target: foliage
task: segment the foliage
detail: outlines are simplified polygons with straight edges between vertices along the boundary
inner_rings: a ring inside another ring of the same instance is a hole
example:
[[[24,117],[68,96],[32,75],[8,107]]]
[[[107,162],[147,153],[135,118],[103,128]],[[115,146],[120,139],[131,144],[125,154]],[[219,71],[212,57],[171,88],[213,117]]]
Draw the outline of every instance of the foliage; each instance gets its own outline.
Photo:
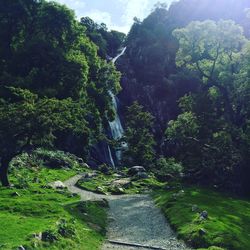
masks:
[[[117,53],[118,49],[120,49],[121,48],[125,38],[125,34],[114,30],[108,31],[106,26],[104,23],[98,24],[94,22],[91,18],[87,17],[82,17],[81,19],[81,23],[85,28],[86,26],[86,33],[90,40],[94,42],[98,47],[98,53],[102,58],[107,59],[108,55],[110,57],[115,57]]]
[[[212,21],[196,22],[190,23],[187,27],[175,30],[173,34],[178,39],[180,47],[176,57],[176,62],[178,66],[183,67],[198,74],[201,80],[200,89],[197,93],[191,93],[180,99],[179,105],[183,113],[179,115],[175,121],[170,121],[166,130],[167,144],[167,148],[170,149],[169,154],[176,157],[184,163],[186,175],[192,177],[193,181],[216,185],[223,188],[229,188],[234,191],[242,191],[246,192],[249,190],[245,178],[240,173],[249,176],[249,170],[246,163],[249,159],[244,150],[249,150],[249,145],[247,140],[248,134],[247,126],[249,117],[248,108],[242,103],[248,103],[248,77],[249,73],[246,69],[249,62],[245,61],[248,56],[249,41],[243,35],[242,28],[231,21],[222,21],[216,22]],[[240,89],[244,89],[246,93],[241,92],[241,98],[239,94]]]
[[[113,118],[108,116],[112,111],[112,101],[109,93],[110,89],[115,95],[120,89],[119,81],[120,75],[112,64],[101,59],[97,54],[97,47],[88,38],[85,27],[75,19],[74,13],[65,6],[52,2],[30,0],[26,1],[19,1],[15,0],[0,4],[0,32],[2,38],[0,42],[0,80],[1,84],[0,95],[0,130],[1,148],[0,152],[1,164],[1,178],[4,185],[9,185],[6,177],[8,164],[12,157],[28,148],[43,145],[55,146],[66,151],[70,151],[82,156],[87,156],[90,145],[95,143],[103,132],[103,127],[107,120]]]
[[[168,175],[170,177],[169,179],[173,178],[177,178],[180,177],[183,171],[183,166],[179,163],[176,162],[174,158],[171,158],[167,159],[163,157],[157,159],[156,164],[156,170],[155,170],[157,175],[164,178],[164,176]]]
[[[136,102],[128,108],[126,119],[126,128],[124,136],[127,146],[124,150],[123,158],[124,164],[128,166],[137,165],[141,165],[149,169],[152,165],[155,158],[155,150],[154,152],[155,141],[152,132],[153,121],[154,117],[148,112],[144,111],[142,106]]]

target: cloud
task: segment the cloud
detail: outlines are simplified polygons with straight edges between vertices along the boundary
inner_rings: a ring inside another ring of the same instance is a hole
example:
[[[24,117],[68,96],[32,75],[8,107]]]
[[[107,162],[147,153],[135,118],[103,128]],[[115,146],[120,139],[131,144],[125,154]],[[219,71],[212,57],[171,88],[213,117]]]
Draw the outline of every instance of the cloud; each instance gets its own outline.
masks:
[[[85,11],[84,16],[87,16],[94,20],[96,22],[100,24],[101,23],[105,23],[108,27],[112,26],[112,21],[111,14],[107,12],[105,12],[98,10],[92,10],[88,12],[86,12]]]
[[[123,5],[125,10],[123,15],[122,18],[123,22],[127,24],[133,22],[133,18],[136,17],[140,18],[141,19],[145,17],[150,11],[150,7],[152,6],[152,2],[155,2],[151,0],[119,0]]]
[[[94,9],[95,10],[93,10],[86,12],[83,13],[83,16],[87,16],[89,17],[96,22],[100,24],[101,23],[105,23],[107,26],[109,30],[117,30],[121,32],[127,33],[128,32],[130,28],[130,24],[122,25],[117,25],[114,21],[113,23],[112,17],[110,13]]]
[[[142,20],[150,13],[154,5],[155,4],[159,1],[157,0],[117,0],[123,5],[122,8],[124,8],[124,13],[121,18],[122,20],[124,30],[125,30],[128,32],[133,22],[134,17],[136,17]]]
[[[84,16],[88,16],[96,22],[99,23],[105,23],[110,30],[117,30],[126,33],[128,33],[133,23],[133,18],[136,17],[142,20],[149,15],[154,6],[159,0],[99,0],[100,1],[105,1],[100,4],[100,10],[97,4],[98,4],[98,0],[55,0],[60,3],[65,4],[70,8],[74,10],[77,17],[79,18]],[[121,14],[120,16],[115,13],[116,9],[111,6],[119,4],[119,10],[121,10]],[[172,2],[172,0],[160,0],[161,2]],[[104,7],[104,3],[108,4]]]
[[[82,0],[55,0],[58,2],[62,4],[64,4],[69,7],[69,8],[74,10],[77,17],[81,16],[81,14],[85,9],[86,3]]]

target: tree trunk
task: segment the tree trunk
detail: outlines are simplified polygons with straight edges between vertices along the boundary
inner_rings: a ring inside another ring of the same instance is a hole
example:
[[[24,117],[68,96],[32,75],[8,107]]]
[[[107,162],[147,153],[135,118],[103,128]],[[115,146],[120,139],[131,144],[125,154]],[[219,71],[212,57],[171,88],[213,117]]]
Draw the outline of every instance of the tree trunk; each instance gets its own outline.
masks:
[[[8,179],[8,170],[9,164],[12,158],[13,157],[2,157],[1,159],[0,176],[0,180],[2,184],[2,186],[8,187],[9,185],[10,187],[10,183]]]

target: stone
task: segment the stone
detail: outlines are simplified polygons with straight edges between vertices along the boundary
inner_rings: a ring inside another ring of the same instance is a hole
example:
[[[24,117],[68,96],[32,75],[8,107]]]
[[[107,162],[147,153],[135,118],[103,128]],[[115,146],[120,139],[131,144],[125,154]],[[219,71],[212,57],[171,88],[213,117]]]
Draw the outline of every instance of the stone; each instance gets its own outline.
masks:
[[[124,177],[120,174],[116,173],[112,175],[114,176],[112,177],[116,178],[120,178]]]
[[[81,179],[83,180],[86,179],[91,179],[97,176],[98,175],[94,170],[93,172],[85,173]]]
[[[70,193],[70,197],[77,197],[79,195],[76,193]]]
[[[108,165],[104,164],[103,163],[100,167],[99,165],[99,171],[102,173],[107,175],[110,174],[111,170],[111,169]]]
[[[201,228],[199,230],[199,235],[202,236],[206,234],[207,233],[205,229]]]
[[[58,238],[55,233],[51,232],[53,231],[47,230],[49,231],[42,232],[42,241],[48,242],[52,242],[50,243],[57,241],[58,239]]]
[[[121,179],[115,180],[111,183],[111,186],[118,187],[120,187],[125,188],[125,189],[130,187],[132,183],[131,182],[130,178],[125,178]]]
[[[192,205],[192,212],[194,212],[198,211],[198,206],[196,205]]]
[[[208,212],[204,210],[204,212],[203,210],[200,214],[200,219],[202,220],[206,220],[208,217]]]
[[[76,159],[78,163],[82,165],[82,167],[84,163],[85,164],[82,158],[78,157],[76,158],[78,159]]]
[[[125,192],[125,190],[123,188],[119,187],[113,187],[111,190],[112,194],[118,195],[126,193]]]
[[[145,172],[139,172],[133,176],[133,178],[138,180],[141,179],[145,179],[149,178],[148,174]]]
[[[103,187],[98,186],[95,191],[97,193],[102,194],[106,194],[103,188]]]
[[[110,216],[108,218],[107,216],[107,221],[110,223],[115,221],[115,218]]]
[[[34,236],[32,237],[38,240],[42,240],[42,232],[38,233],[35,233],[31,236]]]
[[[66,187],[62,181],[56,181],[52,183],[51,182],[50,186],[55,189],[65,189]]]
[[[90,167],[87,163],[83,163],[82,165],[81,163],[82,167],[90,169]]]
[[[17,248],[19,250],[26,250],[24,246],[22,246],[22,245]]]
[[[46,162],[46,166],[50,167],[48,168],[57,169],[66,168],[70,169],[71,167],[70,163],[67,161],[63,159],[59,158],[50,158],[52,159],[48,159]]]
[[[140,172],[146,172],[145,168],[141,166],[134,166],[130,168],[129,167],[128,174],[128,175],[133,176]]]
[[[20,194],[18,192],[14,192],[10,195],[13,197],[20,197]]]

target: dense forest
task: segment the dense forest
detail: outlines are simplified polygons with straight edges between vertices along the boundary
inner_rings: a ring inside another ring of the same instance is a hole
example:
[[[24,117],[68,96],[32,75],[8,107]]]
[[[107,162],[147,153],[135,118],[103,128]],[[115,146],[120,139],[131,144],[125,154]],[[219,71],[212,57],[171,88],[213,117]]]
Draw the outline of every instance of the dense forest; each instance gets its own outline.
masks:
[[[133,101],[137,101],[156,118],[152,128],[157,144],[155,148],[157,156],[173,157],[183,164],[186,181],[212,185],[238,192],[249,192],[249,149],[249,127],[248,123],[249,115],[248,105],[249,91],[249,29],[250,25],[249,10],[250,4],[246,1],[219,1],[212,5],[210,0],[184,0],[172,4],[168,10],[160,4],[144,21],[136,20],[129,33],[125,43],[127,47],[126,54],[118,63],[118,67],[122,73],[122,91],[119,95],[124,106],[131,105]],[[123,108],[121,112],[127,112]]]
[[[237,243],[242,231],[233,231],[236,239],[228,233],[229,224],[221,226],[221,230],[226,236],[207,236],[206,230],[197,226],[197,216],[192,218],[192,230],[181,227],[189,223],[188,216],[183,216],[184,223],[175,218],[170,206],[186,206],[174,203],[185,187],[201,188],[199,195],[218,202],[228,195],[242,199],[249,199],[250,190],[250,2],[246,0],[219,0],[211,4],[211,0],[182,0],[174,2],[169,6],[159,3],[143,21],[136,18],[128,34],[112,30],[103,23],[97,23],[89,17],[76,18],[75,13],[66,6],[52,1],[38,0],[0,0],[0,179],[1,183],[0,214],[11,208],[12,213],[23,211],[26,197],[44,192],[44,187],[49,189],[45,179],[55,181],[58,175],[63,181],[82,171],[96,170],[100,175],[94,182],[84,180],[79,180],[78,187],[102,194],[129,194],[140,193],[143,188],[159,190],[155,197],[158,202],[166,198],[168,205],[160,203],[181,238],[194,247],[219,247],[210,249],[242,249],[250,242],[243,238]],[[73,218],[77,213],[90,214],[95,223],[100,225],[96,235],[89,236],[90,245],[83,249],[97,249],[105,231],[101,216],[105,216],[102,203],[75,205],[60,212],[60,217]],[[82,229],[77,233],[65,221],[60,221],[56,235],[46,232],[44,249],[51,249],[49,243],[55,242],[61,237],[65,237],[67,242],[52,249],[81,249],[66,239],[75,234],[86,234]],[[129,183],[126,188],[106,185],[108,181],[112,183],[114,176],[122,177],[130,175],[135,184]],[[52,197],[40,204],[44,214],[54,211],[58,205]],[[59,203],[68,204],[74,195],[61,198],[60,194],[49,191]],[[25,199],[19,203],[9,197],[19,197],[20,189]],[[190,195],[185,204],[203,202],[188,200],[194,192],[188,188]],[[1,244],[2,237],[0,232],[0,249],[15,249]],[[17,249],[37,249],[34,242],[25,248]],[[245,206],[245,201],[239,200],[240,209]],[[171,193],[176,186],[180,189],[179,193]],[[208,217],[201,215],[201,223]],[[249,229],[248,224],[239,228]],[[44,172],[44,165],[50,169]],[[134,165],[137,172],[132,174]],[[73,244],[65,248],[63,244]],[[203,206],[209,209],[210,203]],[[46,221],[46,227],[52,221]],[[69,231],[73,235],[65,236]]]

